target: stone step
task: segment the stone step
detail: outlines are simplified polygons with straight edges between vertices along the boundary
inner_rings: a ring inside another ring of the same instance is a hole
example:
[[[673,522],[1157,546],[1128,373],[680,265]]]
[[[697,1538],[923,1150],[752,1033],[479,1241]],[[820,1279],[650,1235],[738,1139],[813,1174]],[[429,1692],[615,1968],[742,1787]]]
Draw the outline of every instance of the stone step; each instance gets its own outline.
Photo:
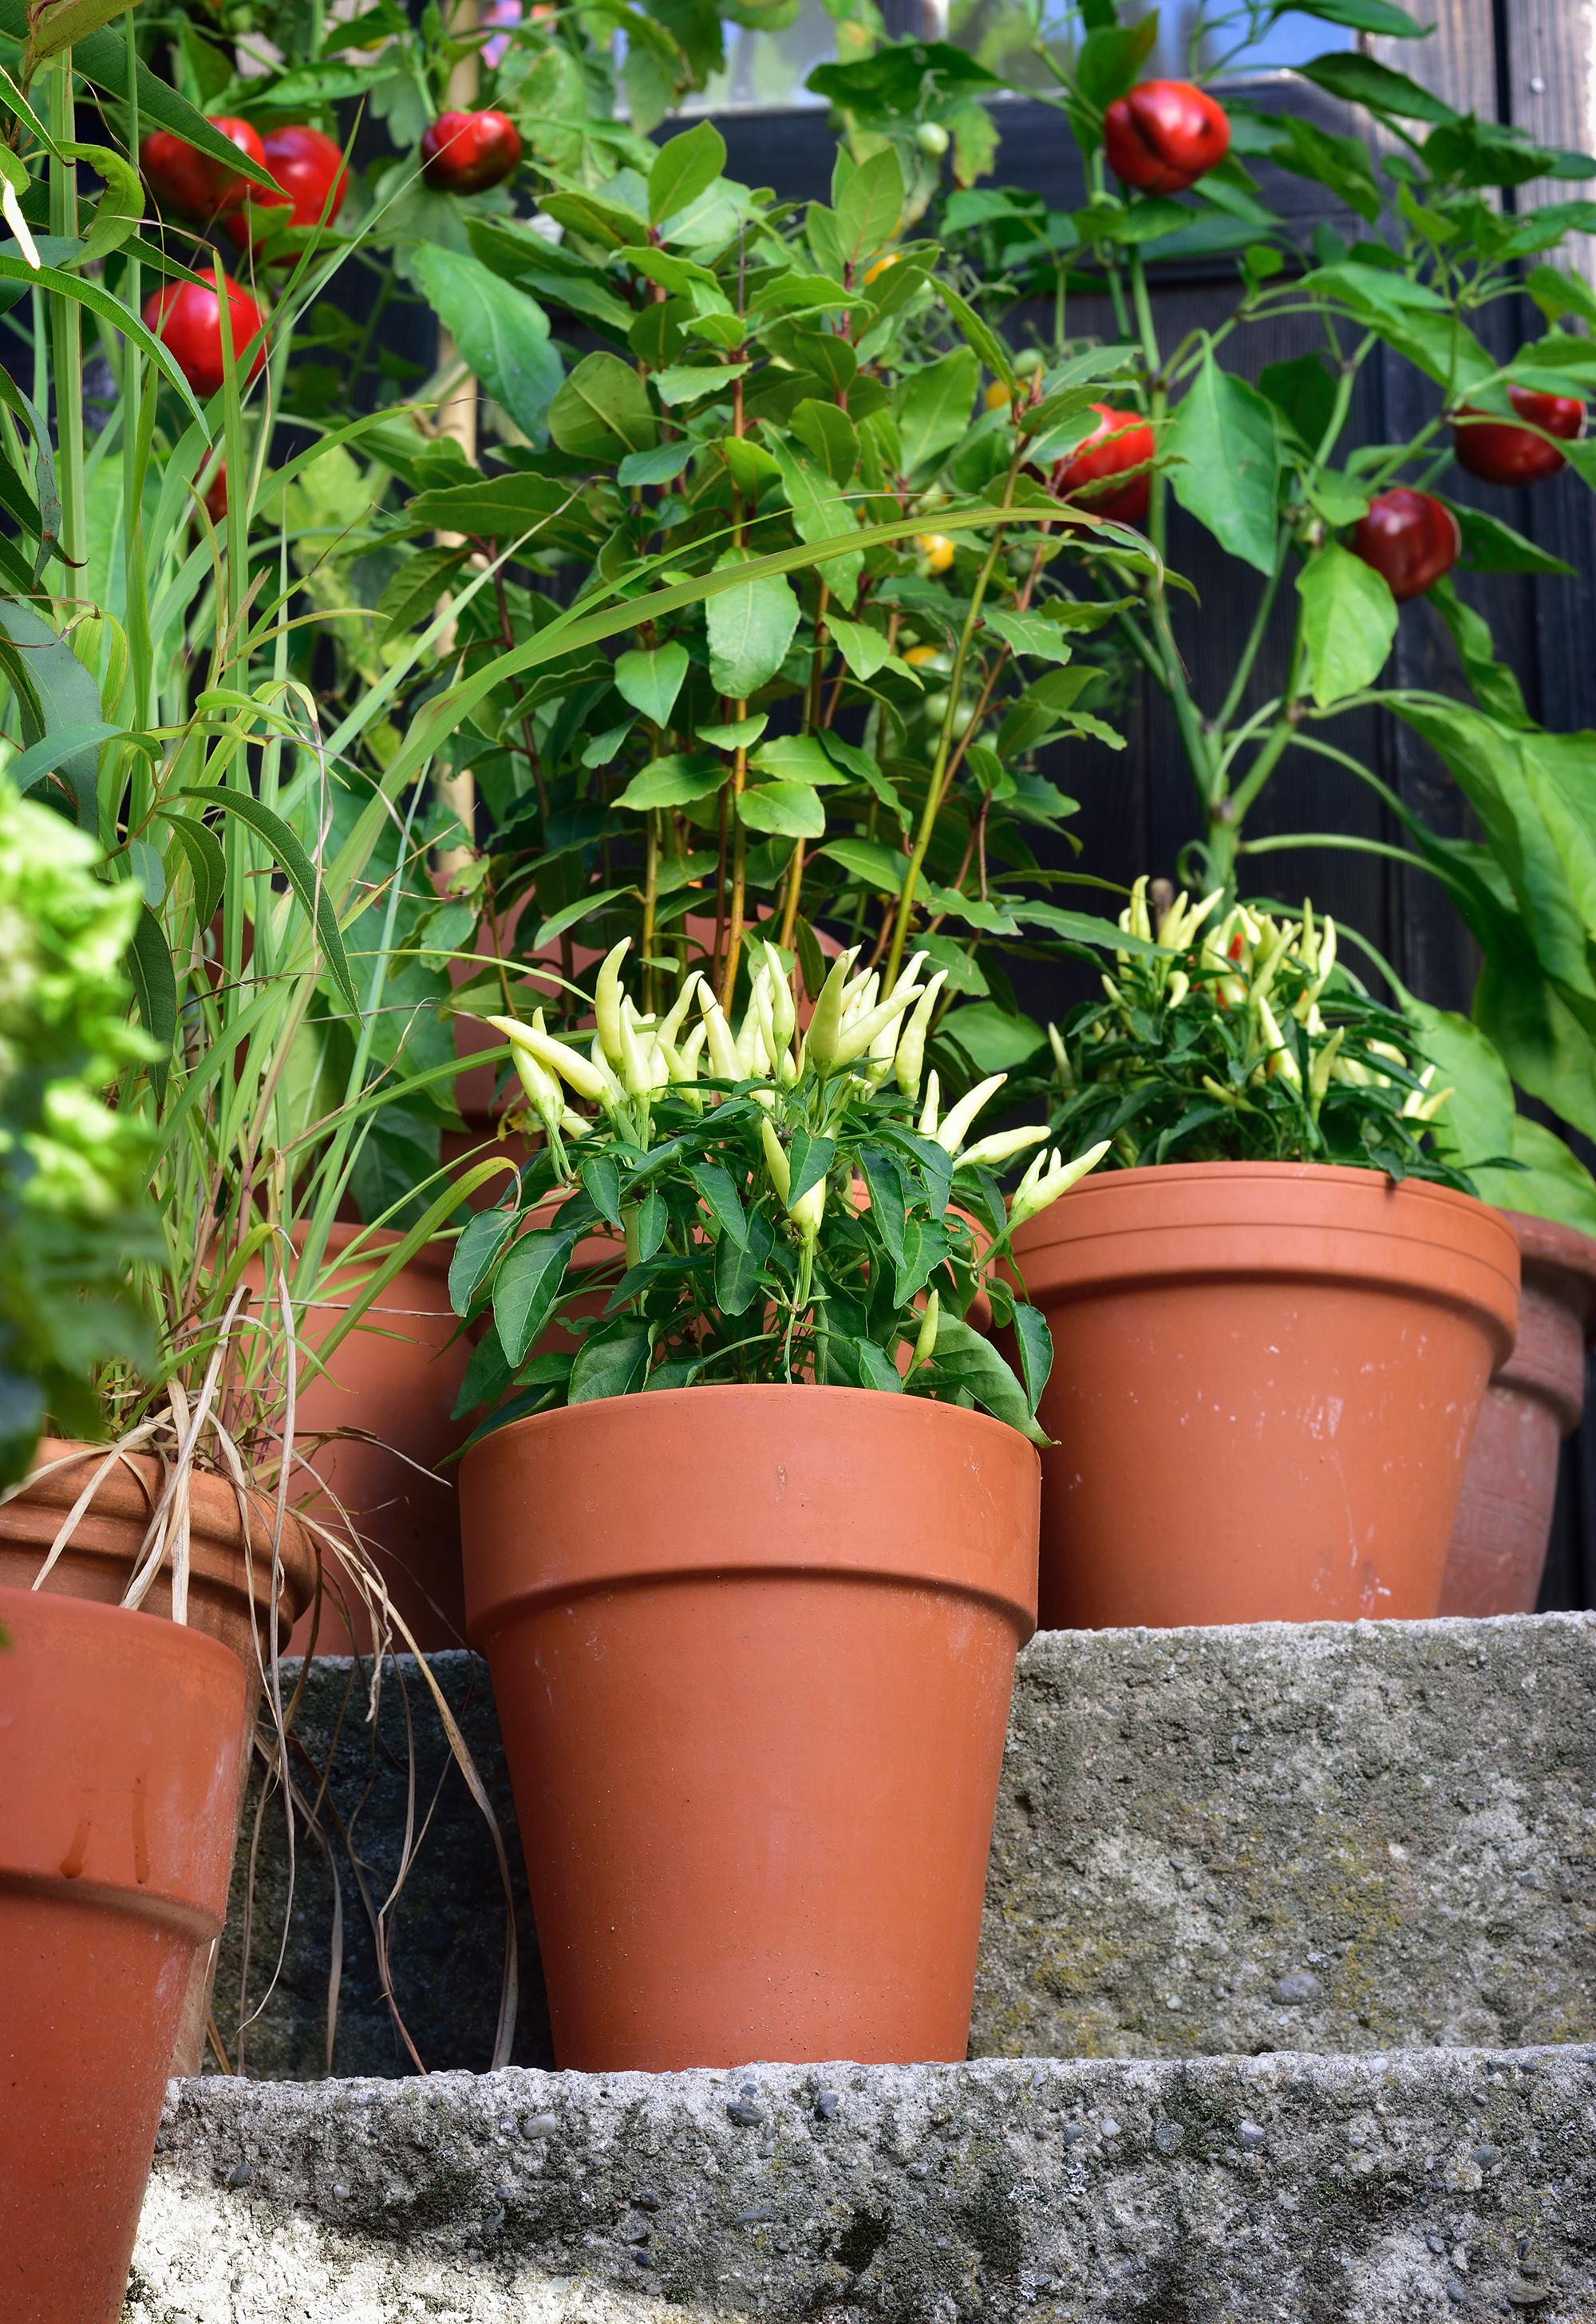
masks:
[[[971,2043],[973,2055],[1177,2057],[1290,2051],[1351,2054],[1426,2046],[1582,2043],[1596,2032],[1596,1614],[1471,1620],[1038,1635],[1020,1658],[996,1819]],[[270,2001],[244,2041],[245,2072],[283,2080],[325,2075],[334,1867],[341,1887],[344,1952],[332,2064],[343,2075],[413,2071],[387,2003],[347,1840],[374,1905],[393,1885],[409,1801],[409,1734],[414,1734],[417,1827],[432,1807],[432,1826],[390,1919],[392,1991],[420,2057],[429,2068],[484,2068],[491,2060],[500,1988],[504,1911],[491,1840],[447,1756],[413,1665],[404,1657],[384,1682],[378,1734],[364,1725],[364,1679],[348,1662],[314,1670],[300,1715],[296,1782],[312,1797],[332,1756],[325,1850],[300,1829],[289,1947]],[[514,2062],[553,2064],[525,1883],[484,1665],[457,1653],[432,1659],[511,1837],[523,1969]],[[246,1814],[217,1991],[217,2020],[228,2032],[238,2024],[245,1895],[254,1858],[248,2006],[258,2003],[276,1961],[289,1884],[284,1821],[275,1803],[259,1824]]]
[[[931,2324],[1027,2317],[1072,2324],[1383,2324],[1526,2313],[1588,2324],[1596,2314],[1596,2049],[1567,2047],[1498,2052],[1448,2048],[1336,2058],[1287,2053],[1201,2060],[980,2061],[955,2066],[789,2068],[599,2077],[520,2070],[290,2085],[217,2077],[171,2085],[123,2324],[635,2324],[714,2318]]]

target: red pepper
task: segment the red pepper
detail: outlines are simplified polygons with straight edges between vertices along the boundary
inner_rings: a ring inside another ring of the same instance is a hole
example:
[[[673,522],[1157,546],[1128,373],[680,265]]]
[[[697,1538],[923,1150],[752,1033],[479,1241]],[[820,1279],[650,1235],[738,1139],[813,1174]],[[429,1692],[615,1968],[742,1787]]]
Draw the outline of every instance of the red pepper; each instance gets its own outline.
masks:
[[[1460,467],[1481,480],[1506,485],[1529,485],[1547,479],[1566,466],[1565,456],[1542,436],[1464,406],[1453,429],[1453,450]],[[1582,400],[1514,386],[1508,391],[1513,408],[1535,428],[1565,440],[1577,440],[1584,434],[1585,407]]]
[[[1150,194],[1171,195],[1185,190],[1226,157],[1230,142],[1229,121],[1222,106],[1204,91],[1186,82],[1149,80],[1109,105],[1104,115],[1104,150],[1109,165],[1126,184]]]
[[[521,142],[514,123],[503,112],[490,109],[476,113],[445,111],[424,131],[420,143],[423,180],[436,191],[471,195],[499,184],[512,175],[521,160]]]
[[[139,159],[146,180],[161,210],[208,220],[227,203],[236,200],[247,181],[172,132],[159,131],[142,140]],[[210,124],[256,164],[264,166],[266,157],[261,138],[252,124],[237,117],[215,117]]]
[[[219,298],[216,290],[189,283],[168,282],[143,303],[143,322],[166,346],[198,398],[206,399],[219,392],[224,380]],[[263,322],[263,311],[250,292],[221,272],[219,263],[216,270],[228,298],[232,337],[235,362]],[[261,342],[249,366],[246,383],[257,377],[265,359],[265,341]]]
[[[1352,552],[1385,577],[1398,603],[1423,594],[1453,567],[1462,549],[1460,527],[1451,511],[1435,498],[1408,487],[1397,487],[1376,497],[1357,526],[1351,545]]]
[[[263,147],[265,166],[282,191],[279,198],[252,191],[242,207],[230,211],[223,221],[230,238],[242,248],[285,226],[311,226],[334,222],[343,204],[347,188],[347,173],[342,149],[333,138],[308,124],[291,124],[269,134]]]
[[[1147,516],[1151,478],[1144,464],[1151,460],[1155,447],[1152,429],[1140,415],[1096,403],[1090,408],[1100,415],[1098,427],[1082,445],[1055,464],[1047,485],[1054,496],[1076,498],[1095,515],[1136,523]],[[1086,489],[1140,466],[1142,472],[1117,489],[1093,492]]]

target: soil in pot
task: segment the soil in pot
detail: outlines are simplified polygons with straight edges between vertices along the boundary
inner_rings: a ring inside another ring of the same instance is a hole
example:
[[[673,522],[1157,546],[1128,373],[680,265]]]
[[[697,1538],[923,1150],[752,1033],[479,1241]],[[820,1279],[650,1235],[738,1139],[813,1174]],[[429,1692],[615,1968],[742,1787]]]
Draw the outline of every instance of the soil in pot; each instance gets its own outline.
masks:
[[[883,1392],[762,1386],[697,1388],[597,1402],[524,1419],[483,1440],[461,1464],[469,1637],[488,1657],[505,1736],[560,2066],[590,2070],[661,2070],[761,2058],[908,2061],[964,2058],[986,1865],[1016,1652],[1033,1629],[1038,1468],[1032,1446],[985,1416]]]
[[[1596,1240],[1530,1214],[1505,1213],[1520,1246],[1522,1280],[1517,1345],[1489,1383],[1471,1446],[1450,1547],[1439,1611],[1448,1615],[1483,1616],[1535,1611],[1545,1566],[1555,1498],[1560,1442],[1578,1427],[1583,1412],[1586,1351],[1596,1319]]]
[[[1518,1244],[1499,1212],[1447,1189],[1352,1168],[1224,1162],[1107,1173],[1086,1179],[1016,1237],[1016,1259],[1053,1333],[1056,1360],[1038,1415],[1056,1445],[1044,1454],[1039,1617],[1044,1627],[1096,1628],[1435,1615],[1473,1424],[1491,1370],[1511,1348],[1518,1310]]]
[[[246,1700],[241,1662],[213,1639],[169,1621],[58,1594],[0,1588],[0,2313],[8,2324],[116,2324],[178,2026],[195,1956],[219,1934],[226,1906]]]
[[[261,1665],[270,1655],[273,1508],[268,1495],[252,1494],[247,1554],[237,1496],[230,1481],[197,1473],[189,1480],[189,1577],[186,1627],[229,1649],[244,1674],[244,1713],[235,1778],[235,1817],[248,1775],[248,1753],[262,1691]],[[152,1455],[134,1454],[113,1463],[36,1596],[85,1600],[119,1609],[162,1488],[161,1465]],[[61,1526],[106,1460],[106,1450],[46,1438],[39,1446],[34,1464],[51,1471],[0,1508],[0,1588],[31,1591]],[[286,1654],[296,1618],[313,1598],[318,1568],[314,1542],[291,1514],[283,1531],[279,1592],[279,1652]],[[171,2062],[171,2072],[184,2077],[199,2072],[214,1966],[214,1947],[198,1957]],[[172,1599],[170,1559],[165,1561],[143,1601],[143,1617],[170,1620]]]

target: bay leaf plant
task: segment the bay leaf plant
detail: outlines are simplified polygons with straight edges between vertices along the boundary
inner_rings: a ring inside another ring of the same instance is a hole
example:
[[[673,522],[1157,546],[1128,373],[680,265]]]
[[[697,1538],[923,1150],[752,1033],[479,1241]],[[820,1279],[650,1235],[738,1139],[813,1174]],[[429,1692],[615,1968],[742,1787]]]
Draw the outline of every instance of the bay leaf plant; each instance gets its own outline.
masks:
[[[1179,196],[1140,192],[1112,179],[1103,152],[1104,110],[1142,77],[1157,19],[1101,0],[1056,9],[1030,0],[1034,68],[1086,164],[1087,199],[1077,212],[1054,214],[1021,189],[955,192],[945,216],[973,303],[995,322],[1019,299],[1049,298],[1056,330],[1048,362],[1066,361],[1069,286],[1107,294],[1130,355],[1121,406],[1144,418],[1154,437],[1146,532],[1158,559],[1130,581],[1116,563],[1096,590],[1127,651],[1171,705],[1201,824],[1179,866],[1194,891],[1243,890],[1271,851],[1305,846],[1362,847],[1441,881],[1484,957],[1469,1020],[1415,1022],[1419,1039],[1448,1044],[1447,1080],[1502,1071],[1569,1125],[1596,1137],[1596,932],[1587,878],[1596,735],[1549,733],[1536,723],[1459,577],[1569,570],[1499,517],[1452,496],[1459,438],[1498,415],[1525,426],[1512,392],[1584,399],[1596,377],[1596,300],[1569,254],[1572,236],[1596,228],[1596,204],[1556,198],[1556,182],[1596,175],[1591,158],[1538,145],[1520,129],[1462,115],[1399,69],[1343,47],[1296,68],[1305,88],[1359,107],[1368,134],[1345,136],[1222,92],[1230,154]],[[1462,683],[1456,695],[1381,683],[1399,610],[1385,574],[1356,549],[1371,502],[1406,486],[1450,510],[1458,561],[1425,592],[1453,637]],[[1171,498],[1211,534],[1256,601],[1256,616],[1235,667],[1219,670],[1193,644],[1164,563]],[[1435,832],[1337,733],[1337,721],[1371,706],[1402,722],[1435,752],[1477,816],[1480,836],[1462,841]],[[1366,782],[1400,828],[1400,844],[1318,829],[1250,837],[1248,817],[1277,773],[1333,766]],[[1173,336],[1162,327],[1149,271],[1161,259],[1235,250],[1235,301],[1224,320]],[[1209,82],[1281,12],[1263,0],[1213,0],[1190,23],[1191,78]],[[1412,374],[1422,420],[1399,440],[1360,440],[1350,423],[1361,375],[1376,357]],[[1352,220],[1352,237],[1325,222],[1301,239],[1265,199],[1249,162],[1259,157],[1315,184]],[[1425,30],[1389,0],[1307,0],[1298,14],[1405,41]],[[1291,320],[1312,327],[1318,346],[1243,378],[1250,335]],[[1251,683],[1264,641],[1279,621],[1290,634],[1284,686],[1260,701]],[[1532,420],[1526,428],[1596,488],[1596,443],[1552,438]],[[1591,1181],[1568,1155],[1561,1195],[1591,1216]],[[1503,197],[1531,187],[1544,206],[1516,211]],[[1515,344],[1525,307],[1540,316],[1541,332]]]
[[[1066,1162],[1039,1127],[971,1135],[1004,1079],[995,1074],[945,1107],[934,1068],[922,1087],[927,1027],[946,976],[919,952],[888,985],[849,948],[834,962],[800,1036],[794,984],[776,945],[761,939],[746,1010],[737,1032],[696,970],[667,1013],[641,1010],[620,982],[624,937],[600,966],[593,1042],[578,1049],[533,1023],[499,1018],[543,1137],[512,1197],[475,1218],[460,1237],[450,1273],[450,1296],[466,1320],[485,1322],[460,1401],[492,1407],[474,1439],[529,1413],[616,1396],[712,1384],[816,1384],[918,1395],[978,1408],[1045,1443],[1035,1410],[1053,1358],[1046,1319],[1013,1291],[1003,1269],[1011,1234],[1102,1160],[1105,1142]],[[979,1293],[1013,1333],[1019,1374],[966,1318]],[[1033,1147],[1038,1149],[1009,1202],[995,1175]],[[591,1264],[592,1239],[607,1238],[614,1259]],[[585,1237],[591,1263],[572,1267]]]

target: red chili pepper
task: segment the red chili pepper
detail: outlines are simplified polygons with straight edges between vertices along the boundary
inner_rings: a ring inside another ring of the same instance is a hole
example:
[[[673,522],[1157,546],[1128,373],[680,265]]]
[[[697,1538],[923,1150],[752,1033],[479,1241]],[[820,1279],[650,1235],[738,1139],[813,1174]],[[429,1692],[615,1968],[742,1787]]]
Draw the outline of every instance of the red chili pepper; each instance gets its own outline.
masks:
[[[1566,464],[1565,456],[1545,436],[1576,441],[1584,433],[1585,406],[1581,400],[1514,386],[1508,389],[1509,401],[1521,417],[1546,433],[1542,435],[1464,406],[1453,429],[1453,451],[1460,467],[1481,480],[1506,485],[1531,485],[1556,475]]]
[[[1186,82],[1151,81],[1140,84],[1108,106],[1104,117],[1104,150],[1109,165],[1126,184],[1152,194],[1171,195],[1185,190],[1226,157],[1230,142],[1230,124],[1222,107],[1204,91]]]
[[[1152,429],[1139,414],[1117,410],[1096,403],[1090,408],[1100,415],[1098,426],[1082,445],[1055,464],[1047,486],[1054,496],[1076,498],[1094,514],[1134,523],[1147,516],[1151,480],[1145,465],[1152,459],[1155,447]],[[1116,489],[1090,490],[1139,466],[1141,473]]]
[[[1398,487],[1376,497],[1358,525],[1350,546],[1353,553],[1384,576],[1398,602],[1405,602],[1424,593],[1452,568],[1462,549],[1461,531],[1454,515],[1442,502],[1410,487]]]
[[[189,283],[169,282],[144,302],[142,318],[170,351],[197,397],[207,399],[219,391],[224,380],[219,298],[215,289]],[[231,331],[235,359],[242,357],[245,346],[261,327],[264,318],[254,296],[222,272],[218,264],[217,271],[228,298]],[[254,381],[266,359],[263,339],[248,367],[247,381]]]

